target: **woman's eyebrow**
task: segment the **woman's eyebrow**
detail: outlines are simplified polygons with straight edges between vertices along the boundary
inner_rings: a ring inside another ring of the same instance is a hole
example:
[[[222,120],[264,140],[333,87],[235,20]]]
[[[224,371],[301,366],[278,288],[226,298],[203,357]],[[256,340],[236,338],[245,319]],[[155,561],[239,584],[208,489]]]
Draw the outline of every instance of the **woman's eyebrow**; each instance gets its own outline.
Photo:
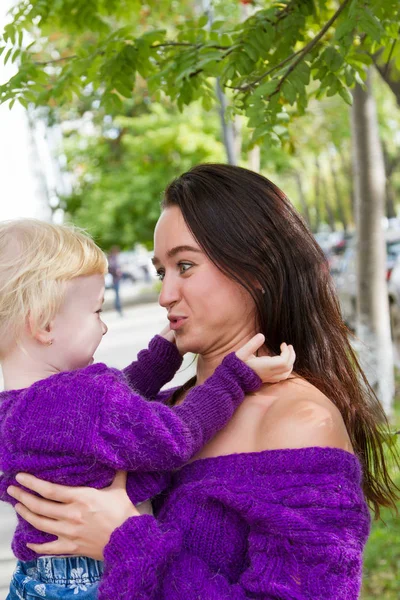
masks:
[[[177,254],[181,252],[189,252],[202,253],[202,251],[198,248],[188,245],[182,245],[174,247],[172,249],[168,250],[167,255],[168,259],[173,257]],[[155,256],[151,259],[153,264],[153,265],[160,264],[160,260]]]

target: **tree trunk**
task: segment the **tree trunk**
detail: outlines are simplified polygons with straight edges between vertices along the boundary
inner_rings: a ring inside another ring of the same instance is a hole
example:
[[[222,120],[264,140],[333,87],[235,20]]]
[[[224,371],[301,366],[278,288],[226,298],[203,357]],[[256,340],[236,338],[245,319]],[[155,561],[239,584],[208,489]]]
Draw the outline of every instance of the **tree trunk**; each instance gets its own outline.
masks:
[[[309,210],[303,187],[301,174],[297,171],[294,171],[294,178],[296,182],[298,190],[301,207],[301,212],[304,219],[309,227],[311,228],[311,223]]]
[[[350,201],[349,209],[350,211],[350,222],[354,224],[355,202],[354,181],[352,164],[351,163],[351,157],[347,158],[345,154],[341,151],[339,151],[339,155],[341,167],[341,170],[345,178],[348,188],[348,193]]]
[[[379,136],[375,102],[371,90],[371,73],[369,70],[366,90],[357,85],[353,92],[352,127],[355,191],[355,216],[357,235],[357,264],[358,286],[356,333],[362,344],[360,351],[360,362],[376,392],[387,415],[391,414],[392,410],[394,389],[393,357],[391,337],[388,298],[386,279],[386,255],[384,231],[382,225],[385,203],[385,175],[383,155]]]
[[[386,146],[382,140],[382,146],[384,159],[386,178],[386,215],[388,219],[396,217],[396,196],[394,188],[392,182],[392,176],[394,171],[398,164],[399,160],[392,160],[390,156]]]
[[[326,211],[327,218],[330,228],[332,232],[336,231],[336,223],[334,211],[328,194],[327,191],[327,187],[325,184],[323,187],[324,191],[323,195],[324,199],[325,213]]]
[[[342,224],[344,232],[346,232],[348,228],[348,222],[346,213],[346,209],[344,205],[343,198],[339,186],[337,171],[334,158],[332,155],[330,163],[333,183],[333,188],[335,193],[337,210],[339,218]]]
[[[316,173],[315,176],[315,221],[314,219],[315,227],[315,232],[318,232],[322,221],[321,208],[321,200],[320,195],[321,183],[320,164],[317,156],[315,160]]]
[[[226,116],[227,100],[220,84],[219,78],[217,78],[216,85],[216,92],[219,103],[218,110],[220,117],[222,135],[228,163],[233,165],[237,165],[237,155],[235,149],[235,134],[232,121],[227,120]],[[213,20],[213,11],[212,0],[200,0],[202,9],[208,18],[208,26],[211,27]]]
[[[237,158],[235,150],[235,139],[233,125],[232,121],[228,121],[226,118],[226,114],[227,102],[226,97],[222,90],[218,79],[217,78],[216,87],[217,95],[219,102],[218,110],[219,110],[223,139],[227,157],[227,162],[232,165],[237,165]]]
[[[256,145],[249,151],[248,156],[248,163],[249,169],[256,172],[260,172],[260,165],[261,161],[260,152],[260,146]],[[254,13],[255,9],[253,5],[249,3],[241,3],[241,20],[244,21],[250,17]],[[237,155],[240,156],[240,154]]]

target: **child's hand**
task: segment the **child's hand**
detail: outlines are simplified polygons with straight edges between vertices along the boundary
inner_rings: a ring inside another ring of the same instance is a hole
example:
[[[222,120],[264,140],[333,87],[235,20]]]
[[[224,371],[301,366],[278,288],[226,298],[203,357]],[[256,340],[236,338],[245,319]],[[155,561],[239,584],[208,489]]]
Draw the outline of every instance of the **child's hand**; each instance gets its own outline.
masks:
[[[170,328],[169,322],[160,333],[159,335],[162,337],[163,337],[168,341],[174,344],[176,343],[175,335],[174,330],[173,332]]]
[[[280,344],[281,354],[277,356],[266,356],[258,357],[254,354],[263,344],[266,338],[261,334],[257,334],[246,344],[236,352],[237,357],[247,364],[260,378],[265,383],[275,383],[288,378],[292,371],[294,362],[296,357],[293,347],[289,346],[285,343]]]

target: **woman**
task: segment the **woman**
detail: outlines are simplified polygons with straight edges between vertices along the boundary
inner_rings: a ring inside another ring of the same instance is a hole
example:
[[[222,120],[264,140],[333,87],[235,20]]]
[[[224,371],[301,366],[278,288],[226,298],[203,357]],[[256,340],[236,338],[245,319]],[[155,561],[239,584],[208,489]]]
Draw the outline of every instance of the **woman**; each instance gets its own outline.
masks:
[[[162,213],[156,228],[154,263],[163,285],[159,302],[166,308],[179,350],[198,353],[197,377],[179,390],[159,396],[159,400],[182,403],[190,386],[201,384],[224,358],[259,330],[266,336],[264,354],[277,354],[283,338],[296,349],[295,375],[284,382],[266,385],[248,397],[225,428],[198,453],[194,460],[173,474],[169,491],[154,500],[154,515],[140,514],[125,495],[123,473],[104,491],[56,486],[25,475],[19,482],[48,499],[39,499],[22,490],[9,490],[20,503],[18,513],[39,529],[59,536],[58,541],[32,548],[41,554],[79,554],[105,559],[105,572],[98,598],[175,600],[266,599],[352,600],[358,597],[361,579],[362,553],[369,531],[368,502],[379,516],[379,506],[394,506],[396,489],[387,472],[378,424],[386,422],[381,407],[366,382],[350,347],[322,252],[282,192],[268,180],[245,169],[224,165],[199,165],[176,180],[166,190]]]

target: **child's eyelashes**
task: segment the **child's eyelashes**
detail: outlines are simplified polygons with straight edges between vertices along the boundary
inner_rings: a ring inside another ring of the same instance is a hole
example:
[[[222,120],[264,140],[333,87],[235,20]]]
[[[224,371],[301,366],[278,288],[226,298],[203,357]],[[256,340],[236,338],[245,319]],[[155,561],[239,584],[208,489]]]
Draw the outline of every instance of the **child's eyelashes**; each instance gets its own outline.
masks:
[[[104,310],[100,309],[96,311],[96,314],[99,314],[103,312],[103,311]]]

